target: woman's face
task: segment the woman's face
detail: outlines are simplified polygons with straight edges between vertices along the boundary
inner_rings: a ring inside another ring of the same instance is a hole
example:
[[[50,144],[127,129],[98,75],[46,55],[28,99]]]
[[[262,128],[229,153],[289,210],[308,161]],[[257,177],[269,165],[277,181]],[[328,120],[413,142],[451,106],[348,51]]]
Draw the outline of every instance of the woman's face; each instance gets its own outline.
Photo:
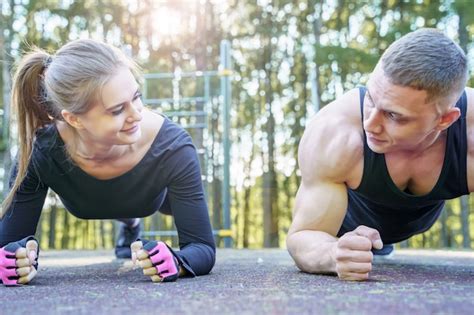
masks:
[[[123,145],[136,143],[141,136],[141,125],[143,105],[138,84],[130,70],[128,68],[122,67],[103,87],[101,93],[98,99],[86,113],[78,115],[79,120],[82,126],[82,130],[91,141],[95,141],[105,145]]]

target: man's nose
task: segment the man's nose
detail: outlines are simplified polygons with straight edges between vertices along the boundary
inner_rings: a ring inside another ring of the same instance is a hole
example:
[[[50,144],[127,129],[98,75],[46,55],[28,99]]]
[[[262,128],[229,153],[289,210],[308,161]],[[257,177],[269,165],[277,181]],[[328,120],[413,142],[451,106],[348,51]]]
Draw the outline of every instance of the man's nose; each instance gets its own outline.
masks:
[[[372,108],[367,111],[365,116],[364,119],[364,130],[371,133],[378,134],[382,132],[383,130],[383,124],[382,118],[383,120],[382,112],[376,108]]]

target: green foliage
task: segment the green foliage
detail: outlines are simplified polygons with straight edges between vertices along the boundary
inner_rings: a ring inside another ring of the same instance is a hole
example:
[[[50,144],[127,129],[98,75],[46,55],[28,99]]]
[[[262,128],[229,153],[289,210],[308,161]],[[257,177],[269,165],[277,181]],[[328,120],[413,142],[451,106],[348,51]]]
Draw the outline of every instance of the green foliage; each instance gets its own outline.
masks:
[[[453,23],[458,16],[459,34],[471,39],[474,33],[474,8],[470,1],[404,1],[398,0],[350,1],[346,0],[332,1],[265,1],[235,0],[225,4],[220,1],[159,1],[87,0],[67,2],[30,0],[26,1],[12,1],[14,11],[3,1],[3,12],[13,12],[11,18],[15,21],[11,55],[17,59],[23,51],[34,45],[53,51],[69,40],[84,37],[103,39],[128,51],[138,60],[145,72],[160,72],[216,70],[219,63],[219,43],[224,38],[231,40],[233,51],[232,143],[233,147],[232,218],[236,247],[259,248],[270,231],[264,231],[264,214],[270,211],[277,228],[273,233],[278,244],[283,247],[291,216],[295,195],[301,180],[296,160],[299,142],[309,119],[314,115],[316,105],[324,106],[346,91],[364,83],[380,57],[389,44],[404,34],[419,27],[437,27],[451,34],[457,33]],[[115,230],[113,222],[85,221],[69,216],[58,203],[56,212],[46,207],[39,228],[43,246],[58,248],[83,248],[112,247]],[[449,201],[445,216],[429,231],[410,240],[408,245],[416,247],[460,247],[462,243],[459,201]],[[209,201],[214,227],[220,229],[221,219],[217,213],[221,203],[219,196],[220,167],[217,156],[207,172],[213,176],[209,185]],[[173,98],[173,89],[169,81],[147,81],[146,98]],[[194,96],[201,93],[203,81],[183,78],[179,91],[185,96]],[[171,218],[156,215],[145,220],[145,229],[168,229],[173,227]],[[168,26],[161,21],[178,14],[180,19],[174,26],[180,33],[163,33]],[[471,42],[460,35],[457,39],[465,50],[472,50]],[[213,100],[213,123],[218,122],[219,112]],[[214,97],[220,87],[217,79],[211,83]],[[474,228],[472,210],[469,221],[472,241]],[[221,130],[216,128],[216,142],[221,140]],[[317,86],[317,94],[312,96],[313,86]],[[213,146],[212,154],[220,154]],[[8,26],[1,22],[2,31]]]

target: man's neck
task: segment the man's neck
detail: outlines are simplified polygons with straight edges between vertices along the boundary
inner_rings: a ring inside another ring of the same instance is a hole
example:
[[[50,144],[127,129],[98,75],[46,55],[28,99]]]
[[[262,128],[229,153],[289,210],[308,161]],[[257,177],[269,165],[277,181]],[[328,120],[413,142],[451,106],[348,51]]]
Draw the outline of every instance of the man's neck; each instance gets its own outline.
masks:
[[[393,151],[388,152],[385,154],[398,155],[408,157],[413,159],[417,157],[421,156],[434,149],[440,145],[444,145],[445,140],[446,142],[447,131],[437,131],[429,135],[421,142],[412,147],[408,148],[403,148],[397,149]]]

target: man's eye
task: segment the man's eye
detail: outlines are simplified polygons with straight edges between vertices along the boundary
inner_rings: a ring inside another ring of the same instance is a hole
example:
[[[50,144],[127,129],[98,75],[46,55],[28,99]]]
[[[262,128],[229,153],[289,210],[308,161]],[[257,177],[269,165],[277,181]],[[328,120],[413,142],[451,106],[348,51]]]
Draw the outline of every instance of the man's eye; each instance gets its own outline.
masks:
[[[374,107],[374,104],[370,98],[371,97],[367,97],[366,101],[367,99],[366,105],[369,107]]]
[[[135,95],[134,97],[133,100],[134,101],[142,97],[142,93],[139,92],[136,94]]]
[[[391,119],[395,120],[399,120],[400,116],[398,114],[391,112],[387,112],[387,116]]]

